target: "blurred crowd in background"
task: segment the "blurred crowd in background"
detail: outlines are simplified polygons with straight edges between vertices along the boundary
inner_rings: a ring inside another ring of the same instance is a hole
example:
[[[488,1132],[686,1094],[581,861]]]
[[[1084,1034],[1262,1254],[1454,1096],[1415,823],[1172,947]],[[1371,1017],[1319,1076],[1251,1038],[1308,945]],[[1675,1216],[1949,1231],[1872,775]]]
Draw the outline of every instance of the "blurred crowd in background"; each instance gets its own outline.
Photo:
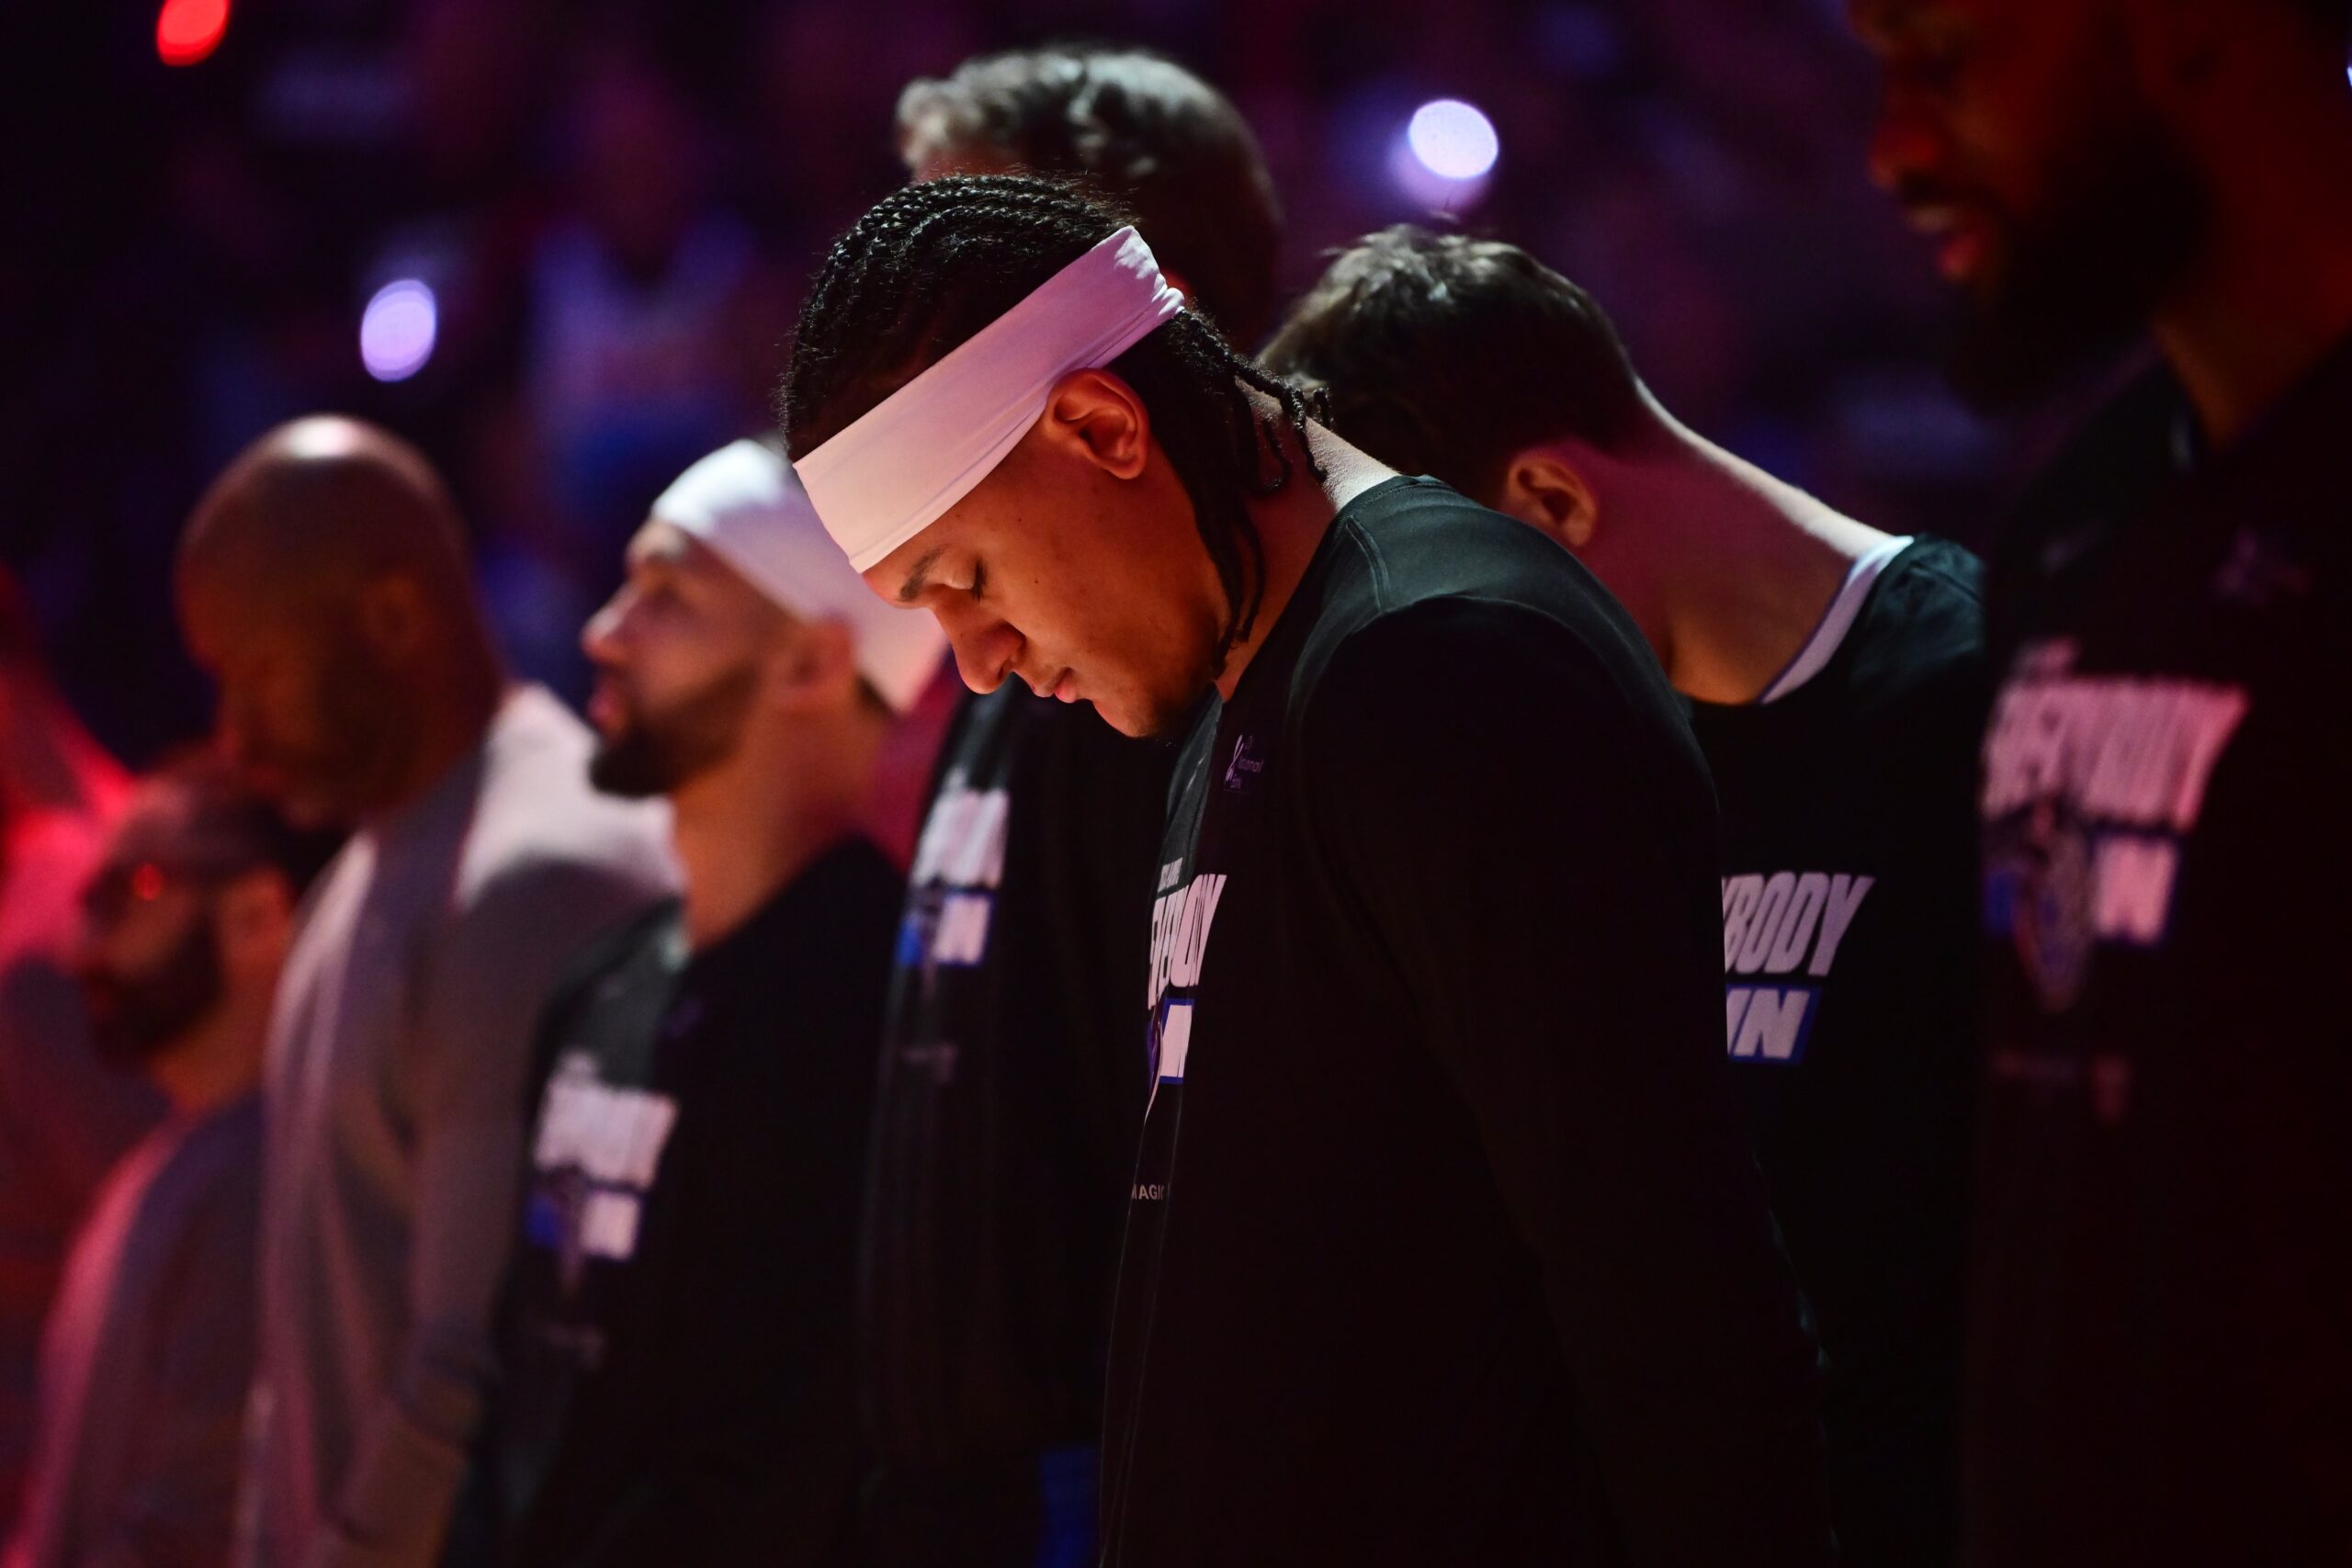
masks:
[[[576,629],[614,582],[622,542],[667,480],[716,445],[763,429],[805,277],[834,233],[901,178],[891,113],[903,85],[987,48],[1098,36],[1159,48],[1228,91],[1264,142],[1285,213],[1284,295],[1314,277],[1327,251],[1379,224],[1431,215],[1526,245],[1605,300],[1659,396],[1697,428],[1857,516],[1977,544],[2032,449],[1964,413],[1937,373],[1946,296],[1860,166],[1875,85],[1834,0],[1139,0],[1114,9],[1069,0],[707,0],[692,6],[503,0],[177,0],[162,8],[55,6],[31,17],[15,65],[34,74],[41,128],[6,152],[27,221],[0,256],[0,309],[15,373],[0,389],[0,558],[17,573],[69,696],[107,749],[134,765],[205,729],[209,698],[179,647],[168,597],[173,539],[206,479],[255,434],[298,412],[334,408],[377,420],[419,442],[457,485],[499,631],[514,667],[577,702],[586,683]],[[1447,180],[1414,160],[1404,132],[1419,105],[1465,99],[1492,121],[1499,151],[1486,175]]]

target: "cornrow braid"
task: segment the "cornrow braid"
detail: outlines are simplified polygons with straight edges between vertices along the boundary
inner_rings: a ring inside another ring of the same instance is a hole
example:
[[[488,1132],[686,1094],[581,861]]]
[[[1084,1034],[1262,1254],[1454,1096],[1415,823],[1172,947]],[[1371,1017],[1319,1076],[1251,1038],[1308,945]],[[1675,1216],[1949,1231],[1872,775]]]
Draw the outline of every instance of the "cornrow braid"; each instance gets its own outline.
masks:
[[[1033,292],[1066,265],[1132,220],[1121,209],[1077,184],[1019,175],[950,176],[903,187],[874,207],[834,244],[809,288],[777,403],[790,451],[809,453]],[[1286,420],[1315,479],[1324,479],[1305,435],[1316,396],[1267,374],[1230,347],[1207,318],[1187,308],[1106,367],[1130,386],[1150,412],[1153,434],[1188,492],[1200,537],[1217,570],[1228,609],[1217,655],[1250,633],[1263,595],[1263,549],[1247,502],[1282,491],[1294,468],[1281,422]]]

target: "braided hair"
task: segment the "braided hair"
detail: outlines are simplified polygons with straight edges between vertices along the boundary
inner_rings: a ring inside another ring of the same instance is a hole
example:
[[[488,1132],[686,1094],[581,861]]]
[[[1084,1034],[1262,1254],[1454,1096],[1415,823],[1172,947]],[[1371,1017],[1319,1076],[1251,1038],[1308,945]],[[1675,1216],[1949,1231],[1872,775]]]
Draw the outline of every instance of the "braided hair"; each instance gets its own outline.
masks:
[[[812,451],[1028,296],[1057,272],[1130,220],[1125,213],[1074,184],[1021,175],[950,176],[903,187],[876,205],[834,244],[809,289],[778,401],[790,451]],[[1289,446],[1265,400],[1278,407],[1305,451],[1308,395],[1268,375],[1233,350],[1206,318],[1187,308],[1106,367],[1129,385],[1149,412],[1154,436],[1192,501],[1197,530],[1219,576],[1228,610],[1217,656],[1250,634],[1263,592],[1263,550],[1247,502],[1280,491],[1293,475]],[[1325,476],[1310,454],[1306,465],[1318,481]]]

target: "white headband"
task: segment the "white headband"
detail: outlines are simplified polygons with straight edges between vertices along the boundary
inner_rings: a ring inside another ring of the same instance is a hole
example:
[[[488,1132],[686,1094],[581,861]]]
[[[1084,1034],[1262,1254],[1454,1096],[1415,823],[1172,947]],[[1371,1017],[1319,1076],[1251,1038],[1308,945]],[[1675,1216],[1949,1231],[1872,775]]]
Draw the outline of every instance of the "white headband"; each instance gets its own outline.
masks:
[[[1179,312],[1184,299],[1163,276],[1148,245],[1131,226],[1106,238],[989,324],[794,465],[810,501],[832,537],[861,573],[944,514],[991,472],[1036,422],[1055,383],[1071,371],[1105,366]]]
[[[767,599],[803,619],[843,621],[852,634],[857,670],[893,708],[902,711],[911,705],[938,667],[946,641],[931,615],[892,606],[874,594],[830,541],[783,455],[761,442],[741,439],[697,461],[654,501],[650,514],[696,538]]]

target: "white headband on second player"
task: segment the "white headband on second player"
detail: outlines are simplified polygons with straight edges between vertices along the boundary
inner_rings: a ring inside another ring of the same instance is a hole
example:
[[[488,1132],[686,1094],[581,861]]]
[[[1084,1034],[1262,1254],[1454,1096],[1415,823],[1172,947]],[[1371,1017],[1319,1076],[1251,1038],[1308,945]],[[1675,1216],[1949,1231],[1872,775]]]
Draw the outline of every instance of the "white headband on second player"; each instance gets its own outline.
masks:
[[[812,620],[835,619],[849,626],[858,671],[892,707],[902,712],[911,705],[938,666],[946,641],[932,615],[887,604],[871,592],[830,541],[781,453],[759,441],[740,440],[695,462],[653,502],[650,514],[697,538],[762,594],[789,613]]]
[[[794,465],[820,519],[859,572],[865,571],[940,517],[981,481],[1035,424],[1056,383],[1070,371],[1104,367],[1179,312],[1184,299],[1163,276],[1148,245],[1131,226],[1107,237],[989,325]]]

